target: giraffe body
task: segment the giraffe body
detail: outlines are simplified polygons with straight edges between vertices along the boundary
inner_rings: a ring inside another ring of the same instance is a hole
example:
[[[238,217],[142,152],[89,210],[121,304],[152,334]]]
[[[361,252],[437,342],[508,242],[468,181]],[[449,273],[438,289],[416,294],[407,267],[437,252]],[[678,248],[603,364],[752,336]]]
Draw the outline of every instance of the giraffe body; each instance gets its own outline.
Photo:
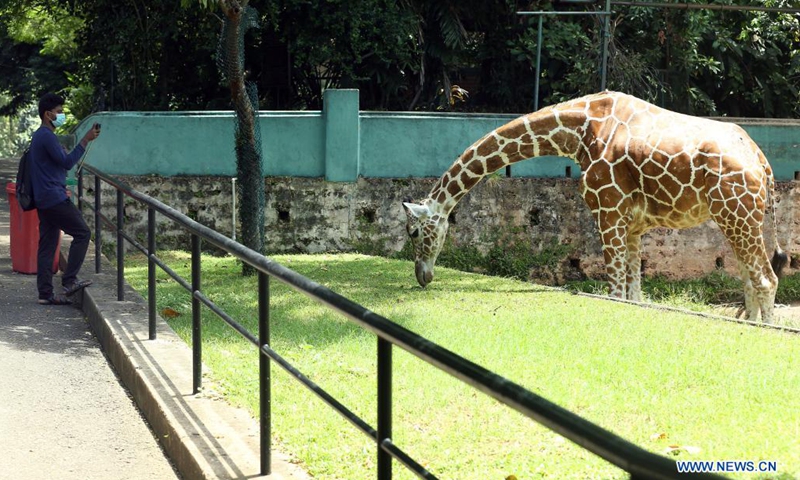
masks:
[[[767,159],[742,128],[736,125],[671,112],[631,96],[614,92],[604,92],[549,107],[516,119],[489,133],[469,147],[443,175],[425,200],[418,204],[404,203],[408,219],[407,230],[415,247],[415,271],[418,282],[425,287],[433,278],[433,267],[446,235],[448,215],[458,202],[485,176],[505,166],[525,159],[548,155],[570,157],[581,167],[581,194],[595,217],[600,233],[611,296],[641,301],[641,236],[654,227],[689,228],[713,218],[733,248],[745,286],[745,306],[748,319],[756,319],[760,310],[764,322],[772,321],[778,271],[787,258],[778,246],[771,262],[762,235],[767,208],[774,210],[774,178]]]

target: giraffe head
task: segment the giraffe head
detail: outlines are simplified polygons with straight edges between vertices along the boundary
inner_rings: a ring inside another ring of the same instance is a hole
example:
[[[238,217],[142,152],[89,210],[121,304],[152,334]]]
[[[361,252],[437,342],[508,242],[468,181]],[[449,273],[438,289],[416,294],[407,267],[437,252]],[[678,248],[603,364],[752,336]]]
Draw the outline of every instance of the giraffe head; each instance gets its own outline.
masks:
[[[406,230],[414,247],[415,259],[415,274],[419,284],[424,287],[433,280],[435,262],[442,248],[448,227],[448,220],[447,216],[431,210],[427,201],[420,204],[405,202],[403,206],[407,216]]]

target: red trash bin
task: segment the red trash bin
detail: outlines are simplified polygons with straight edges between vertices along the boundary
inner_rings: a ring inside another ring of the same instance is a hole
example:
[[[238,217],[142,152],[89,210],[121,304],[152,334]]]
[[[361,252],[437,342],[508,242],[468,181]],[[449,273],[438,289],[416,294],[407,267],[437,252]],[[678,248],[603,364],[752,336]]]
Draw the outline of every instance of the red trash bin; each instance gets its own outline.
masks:
[[[16,197],[16,184],[12,181],[6,186],[8,196],[10,215],[10,245],[12,264],[12,270],[19,273],[32,274],[37,274],[37,258],[39,234],[39,223],[37,210],[24,211],[19,207]],[[54,257],[53,268],[54,273],[58,272],[60,247],[63,232],[59,235],[58,246]]]

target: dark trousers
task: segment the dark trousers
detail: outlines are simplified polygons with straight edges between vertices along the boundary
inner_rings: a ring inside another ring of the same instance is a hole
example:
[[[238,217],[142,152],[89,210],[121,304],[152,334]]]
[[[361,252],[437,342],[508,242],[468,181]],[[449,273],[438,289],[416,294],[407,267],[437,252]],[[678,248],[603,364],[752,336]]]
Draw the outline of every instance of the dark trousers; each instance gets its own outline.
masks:
[[[62,277],[62,285],[68,285],[76,281],[77,276],[85,258],[90,240],[91,233],[83,217],[77,208],[69,199],[51,208],[38,209],[39,225],[39,239],[37,257],[37,286],[40,299],[47,299],[53,295],[52,274],[52,266],[61,231],[73,237],[69,252],[66,270]]]

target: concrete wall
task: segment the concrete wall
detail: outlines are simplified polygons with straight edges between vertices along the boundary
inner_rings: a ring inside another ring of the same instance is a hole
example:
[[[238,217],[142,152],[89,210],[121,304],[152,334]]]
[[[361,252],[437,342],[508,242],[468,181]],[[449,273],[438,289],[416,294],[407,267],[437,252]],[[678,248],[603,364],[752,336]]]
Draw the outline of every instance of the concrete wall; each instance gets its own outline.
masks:
[[[358,107],[358,92],[354,90],[328,90],[324,102],[325,111],[261,112],[260,119],[264,176],[320,177],[332,181],[354,182],[359,177],[382,178],[439,177],[467,147],[486,133],[511,120],[518,115],[396,112],[359,112]],[[235,176],[236,170],[233,143],[234,118],[232,112],[103,112],[84,119],[77,131],[78,137],[95,122],[103,124],[103,133],[87,154],[85,161],[112,175],[200,175]],[[779,180],[793,180],[800,169],[800,121],[740,120],[739,122],[763,149],[771,163]],[[571,176],[576,178],[580,172],[571,160],[557,157],[544,157],[514,165],[511,172],[513,177],[564,177],[569,166]]]

